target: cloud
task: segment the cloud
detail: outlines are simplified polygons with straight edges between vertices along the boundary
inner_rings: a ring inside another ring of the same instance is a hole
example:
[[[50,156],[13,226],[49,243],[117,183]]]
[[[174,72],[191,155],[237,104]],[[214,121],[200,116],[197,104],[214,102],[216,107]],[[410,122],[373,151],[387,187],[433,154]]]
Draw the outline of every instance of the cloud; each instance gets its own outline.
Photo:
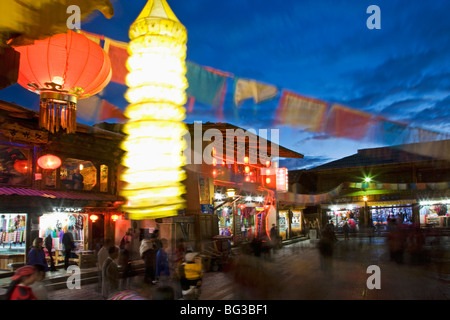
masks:
[[[292,170],[309,169],[321,165],[330,161],[334,160],[334,159],[324,156],[320,156],[314,157],[310,156],[306,156],[302,159],[286,159],[284,158],[279,160],[279,167],[285,167],[292,171]]]

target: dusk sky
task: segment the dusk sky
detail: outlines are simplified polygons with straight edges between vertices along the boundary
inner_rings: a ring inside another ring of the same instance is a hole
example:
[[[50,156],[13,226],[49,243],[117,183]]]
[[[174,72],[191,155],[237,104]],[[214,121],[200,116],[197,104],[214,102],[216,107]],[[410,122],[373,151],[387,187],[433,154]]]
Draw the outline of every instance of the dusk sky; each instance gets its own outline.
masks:
[[[286,0],[280,1],[258,0],[168,0],[169,5],[188,31],[188,61],[231,73],[235,76],[260,81],[310,97],[340,104],[392,120],[405,122],[413,126],[444,133],[450,133],[450,35],[450,1],[340,0]],[[248,100],[236,114],[232,106],[232,88],[229,87],[224,108],[225,121],[249,129],[280,128],[280,144],[305,155],[305,158],[289,165],[291,169],[316,165],[356,153],[358,149],[381,146],[371,141],[354,141],[282,126],[273,126],[279,96],[257,105]],[[99,11],[81,25],[82,29],[128,43],[128,28],[146,4],[146,0],[112,0],[115,13],[113,19],[106,19]],[[37,110],[39,97],[17,85],[0,91],[0,99],[15,102],[20,105]],[[104,97],[122,109],[126,109],[127,103],[123,96],[126,90],[125,86],[112,83],[105,89]],[[185,121],[216,121],[214,109],[197,103]],[[377,5],[381,10],[381,29],[367,29],[366,22],[370,15],[366,11],[370,5]]]

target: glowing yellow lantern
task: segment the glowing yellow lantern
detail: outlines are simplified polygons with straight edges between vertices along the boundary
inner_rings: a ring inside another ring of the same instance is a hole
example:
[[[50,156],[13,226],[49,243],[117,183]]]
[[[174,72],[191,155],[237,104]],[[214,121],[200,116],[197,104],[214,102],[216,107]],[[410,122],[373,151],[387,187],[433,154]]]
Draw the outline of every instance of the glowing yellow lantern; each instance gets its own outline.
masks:
[[[182,139],[188,128],[184,125],[187,81],[185,64],[187,35],[186,30],[174,14],[165,0],[149,0],[141,13],[131,26],[129,33],[131,40],[128,47],[130,56],[127,62],[128,74],[126,80],[129,88],[126,93],[126,98],[130,103],[124,113],[129,119],[123,128],[127,136],[122,145],[122,149],[126,151],[122,164],[126,167],[121,179],[128,183],[120,192],[127,200],[123,209],[128,212],[129,218],[134,220],[159,218],[176,215],[185,205],[184,197],[185,187],[182,181],[186,179],[186,175],[182,168],[185,163],[183,151],[187,143]]]

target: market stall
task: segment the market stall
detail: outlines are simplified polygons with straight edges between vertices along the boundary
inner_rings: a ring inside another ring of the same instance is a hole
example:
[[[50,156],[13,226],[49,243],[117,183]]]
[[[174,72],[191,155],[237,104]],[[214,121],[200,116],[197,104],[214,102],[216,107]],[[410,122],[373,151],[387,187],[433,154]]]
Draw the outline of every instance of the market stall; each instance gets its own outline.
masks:
[[[423,201],[419,203],[421,207],[419,212],[420,216],[420,225],[423,227],[450,227],[449,201],[447,200],[438,200],[436,201]]]
[[[49,253],[53,255],[56,264],[64,262],[64,248],[62,240],[65,233],[70,232],[72,235],[75,245],[75,250],[72,251],[71,261],[82,267],[95,262],[94,252],[88,249],[89,221],[89,215],[81,212],[81,209],[71,209],[65,210],[42,214],[39,220],[39,237],[43,238],[43,239],[50,235],[52,239],[52,248],[51,253],[45,249],[47,257],[49,258]]]
[[[26,236],[27,214],[7,213],[2,213],[0,216],[0,270],[10,270],[9,263],[25,262],[26,250],[25,246]]]

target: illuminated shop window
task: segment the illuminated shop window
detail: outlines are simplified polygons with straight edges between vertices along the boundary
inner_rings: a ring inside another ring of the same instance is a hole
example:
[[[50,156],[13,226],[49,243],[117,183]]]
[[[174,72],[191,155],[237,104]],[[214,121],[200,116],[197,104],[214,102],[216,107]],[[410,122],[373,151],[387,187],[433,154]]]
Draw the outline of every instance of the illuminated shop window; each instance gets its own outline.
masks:
[[[107,192],[108,190],[108,166],[106,165],[101,165],[100,168],[100,192]]]
[[[15,185],[29,185],[29,172],[31,171],[30,154],[29,150],[25,148],[18,147],[6,145],[0,145],[0,184]]]
[[[97,183],[97,170],[93,163],[89,161],[70,158],[66,158],[63,162],[60,169],[60,178],[62,186],[67,189],[72,190],[92,190]]]

